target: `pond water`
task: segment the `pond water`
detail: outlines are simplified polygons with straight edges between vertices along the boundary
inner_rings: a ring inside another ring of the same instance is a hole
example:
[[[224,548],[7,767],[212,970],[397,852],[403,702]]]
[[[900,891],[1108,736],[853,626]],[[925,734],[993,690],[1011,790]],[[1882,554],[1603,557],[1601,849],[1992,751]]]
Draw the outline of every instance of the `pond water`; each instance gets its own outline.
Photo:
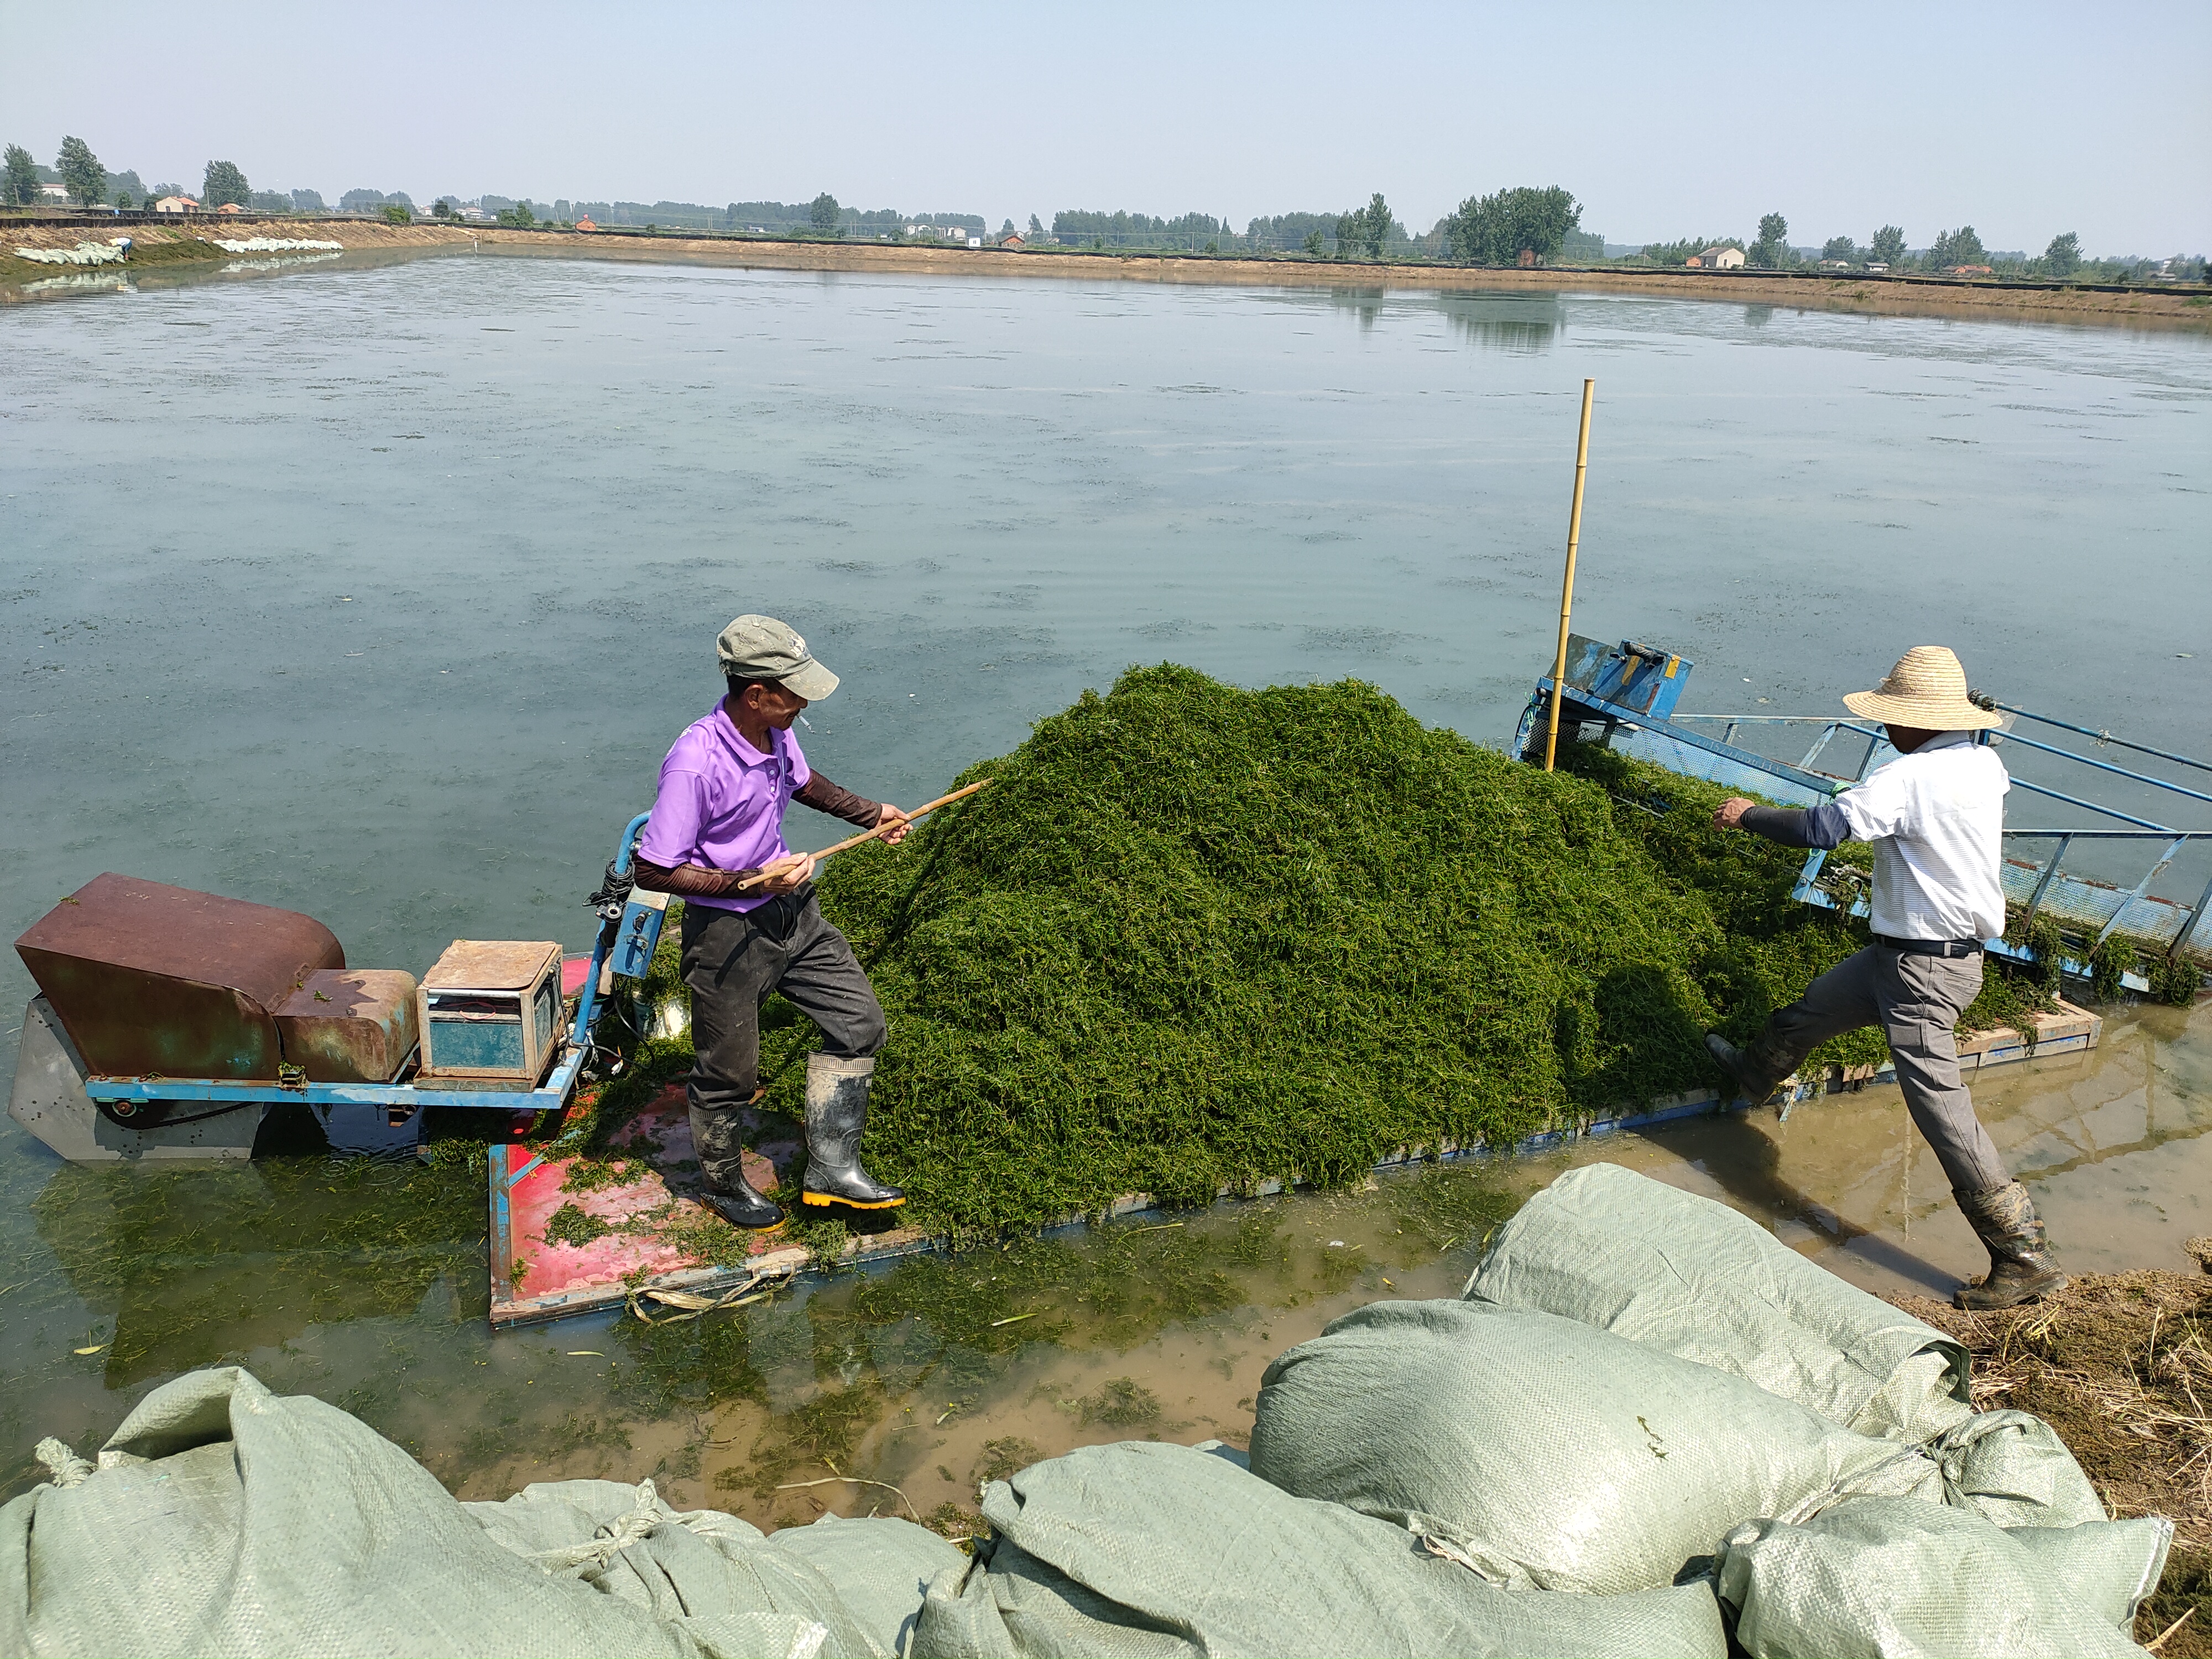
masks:
[[[1444,296],[864,276],[450,258],[89,296],[0,313],[0,629],[9,688],[0,714],[0,911],[17,929],[104,868],[305,909],[334,927],[354,963],[422,969],[453,936],[590,939],[582,899],[675,732],[714,698],[713,634],[741,609],[791,619],[847,682],[802,737],[825,772],[870,794],[917,799],[1129,662],[1172,657],[1245,684],[1357,675],[1480,740],[1502,740],[1549,656],[1581,377],[1599,381],[1577,621],[1581,631],[1666,644],[1698,661],[1685,707],[1822,713],[1917,641],[1949,640],[2000,696],[2185,750],[2212,748],[2205,677],[2212,345],[2198,335],[1844,316],[1610,296]],[[495,1338],[485,1330],[482,1188],[458,1171],[307,1157],[213,1171],[72,1170],[0,1121],[0,1476],[20,1487],[41,1433],[94,1443],[159,1379],[223,1359],[356,1409],[471,1497],[562,1474],[663,1474],[679,1497],[769,1517],[972,1500],[974,1475],[1011,1455],[1138,1432],[1237,1437],[1267,1358],[1363,1299],[1453,1292],[1484,1230],[1560,1164],[1435,1170],[1360,1194],[1289,1198],[835,1280],[706,1322],[587,1321]],[[2081,1266],[2182,1265],[2178,1242],[2207,1221],[2208,1014],[2118,1012],[2100,1055],[1993,1074],[1977,1096]],[[1731,1200],[1863,1284],[1941,1290],[1973,1266],[1972,1245],[1890,1090],[1578,1148]],[[0,981],[9,1029],[31,987],[10,953]],[[827,1485],[823,1461],[902,1489]]]

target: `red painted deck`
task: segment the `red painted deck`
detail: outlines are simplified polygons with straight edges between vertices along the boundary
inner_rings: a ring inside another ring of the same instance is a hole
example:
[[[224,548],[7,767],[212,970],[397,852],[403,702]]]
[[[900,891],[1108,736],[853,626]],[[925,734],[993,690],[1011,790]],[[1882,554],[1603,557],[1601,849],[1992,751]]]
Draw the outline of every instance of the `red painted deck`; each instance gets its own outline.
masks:
[[[787,1274],[805,1263],[805,1253],[775,1233],[749,1237],[749,1255],[743,1265],[705,1262],[664,1236],[707,1214],[690,1195],[696,1168],[683,1085],[672,1083],[617,1138],[617,1147],[637,1149],[623,1170],[638,1178],[588,1191],[565,1190],[580,1159],[546,1157],[529,1145],[490,1147],[492,1322],[495,1326],[532,1322],[623,1304],[634,1291],[671,1289],[705,1291]],[[615,1229],[586,1243],[548,1241],[544,1231],[554,1215],[570,1204]],[[746,1175],[757,1188],[773,1195],[779,1184],[776,1163],[788,1163],[796,1146],[770,1141],[764,1151],[745,1152]]]

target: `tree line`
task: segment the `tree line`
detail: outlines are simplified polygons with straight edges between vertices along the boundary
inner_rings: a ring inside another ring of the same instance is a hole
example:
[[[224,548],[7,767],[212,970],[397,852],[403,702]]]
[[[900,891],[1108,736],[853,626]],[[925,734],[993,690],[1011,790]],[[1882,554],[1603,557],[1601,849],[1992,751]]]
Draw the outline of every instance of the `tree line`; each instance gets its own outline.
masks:
[[[1790,244],[1788,222],[1779,212],[1761,216],[1756,238],[1705,237],[1646,245],[1632,258],[1648,264],[1679,265],[1716,247],[1736,249],[1751,269],[1779,270],[1827,268],[1898,272],[1988,274],[2043,279],[2140,280],[2152,269],[2185,280],[2204,280],[2205,258],[2178,255],[2163,262],[2135,256],[2092,260],[2082,252],[2078,233],[2069,231],[2053,236],[2041,255],[1990,253],[1972,223],[1939,231],[1927,249],[1909,249],[1905,230],[1893,223],[1880,227],[1863,246],[1848,234],[1829,238],[1815,254],[1802,252]]]
[[[23,145],[9,143],[0,153],[0,205],[33,206],[43,199],[42,186],[50,182],[61,184],[71,201],[80,207],[112,206],[125,210],[150,208],[164,197],[185,195],[185,187],[173,182],[144,186],[135,170],[111,173],[83,138],[65,135],[51,170],[40,165]],[[230,204],[263,212],[319,212],[327,210],[320,195],[313,191],[255,191],[240,169],[230,161],[209,161],[197,200],[210,211]]]
[[[1297,212],[1251,218],[1241,234],[1224,217],[1194,211],[1168,218],[1126,210],[1062,210],[1054,215],[1049,237],[1064,246],[1243,253],[1285,252],[1331,259],[1438,258],[1487,266],[1606,260],[1603,238],[1580,229],[1581,205],[1564,187],[1515,186],[1467,198],[1421,236],[1408,231],[1378,191],[1364,205],[1334,213]],[[1786,218],[1777,211],[1760,217],[1757,238],[1700,237],[1646,244],[1628,258],[1635,264],[1679,266],[1715,247],[1735,249],[1753,269],[1786,270],[1810,265],[1944,273],[1961,270],[2041,278],[2140,279],[2150,266],[2184,280],[2205,280],[2205,258],[2089,259],[2073,231],[2056,234],[2039,256],[1990,254],[1971,223],[1940,231],[1926,250],[1911,252],[1900,226],[1882,225],[1863,246],[1848,234],[1830,238],[1814,256],[1790,246]],[[537,203],[486,195],[480,206],[508,224],[594,222],[900,241],[916,234],[981,235],[988,222],[973,214],[903,215],[893,209],[855,210],[823,191],[808,203],[733,202],[720,209],[688,203]],[[83,138],[64,136],[52,169],[42,167],[20,143],[0,151],[0,205],[35,206],[50,173],[79,206],[149,207],[161,197],[185,193],[176,184],[143,187],[135,172],[112,175]],[[262,212],[326,212],[316,191],[256,191],[234,161],[210,160],[197,199],[209,211],[233,204]],[[375,212],[404,223],[417,211],[405,191],[347,191],[340,210]],[[456,199],[442,196],[431,211],[441,219],[459,216]],[[1028,234],[1042,240],[1047,233],[1032,213]]]

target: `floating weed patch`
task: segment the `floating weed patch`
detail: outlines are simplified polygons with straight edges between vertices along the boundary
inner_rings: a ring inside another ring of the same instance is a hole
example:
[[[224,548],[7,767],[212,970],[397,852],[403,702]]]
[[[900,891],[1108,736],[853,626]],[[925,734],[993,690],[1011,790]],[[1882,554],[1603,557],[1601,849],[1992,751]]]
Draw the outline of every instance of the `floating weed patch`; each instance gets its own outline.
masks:
[[[714,1485],[725,1491],[750,1490],[757,1498],[769,1499],[794,1471],[819,1465],[835,1474],[848,1466],[860,1439],[883,1414],[884,1398],[881,1389],[872,1381],[849,1387],[826,1390],[773,1420],[753,1446],[749,1467],[725,1468],[714,1477]]]
[[[1115,1428],[1132,1428],[1156,1422],[1161,1415],[1161,1401],[1152,1390],[1127,1376],[1110,1379],[1077,1402],[1084,1425],[1097,1424]]]
[[[1431,1164],[1413,1176],[1389,1182],[1384,1188],[1399,1229],[1428,1251],[1439,1254],[1455,1249],[1480,1249],[1518,1207],[1517,1200],[1463,1169]]]
[[[1045,1455],[1035,1442],[1018,1436],[985,1441],[974,1472],[974,1479],[979,1483],[1004,1480],[1042,1460]]]

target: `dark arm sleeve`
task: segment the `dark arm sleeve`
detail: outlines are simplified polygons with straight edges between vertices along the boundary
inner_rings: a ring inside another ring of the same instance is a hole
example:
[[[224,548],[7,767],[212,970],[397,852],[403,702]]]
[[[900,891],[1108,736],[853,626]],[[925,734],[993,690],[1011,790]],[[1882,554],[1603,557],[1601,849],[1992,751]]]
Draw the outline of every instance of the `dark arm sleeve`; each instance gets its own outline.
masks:
[[[862,829],[872,829],[879,823],[884,813],[884,806],[838,786],[817,771],[812,773],[807,784],[794,793],[793,799],[814,810],[839,817]]]
[[[737,892],[738,884],[759,873],[757,868],[723,872],[690,865],[672,867],[657,865],[640,856],[633,856],[635,886],[650,890],[658,890],[684,897],[728,897]]]
[[[1747,809],[1739,821],[1740,827],[1786,846],[1811,849],[1832,850],[1848,838],[1848,826],[1842,808],[1831,800],[1808,809],[1789,809],[1754,805]]]

